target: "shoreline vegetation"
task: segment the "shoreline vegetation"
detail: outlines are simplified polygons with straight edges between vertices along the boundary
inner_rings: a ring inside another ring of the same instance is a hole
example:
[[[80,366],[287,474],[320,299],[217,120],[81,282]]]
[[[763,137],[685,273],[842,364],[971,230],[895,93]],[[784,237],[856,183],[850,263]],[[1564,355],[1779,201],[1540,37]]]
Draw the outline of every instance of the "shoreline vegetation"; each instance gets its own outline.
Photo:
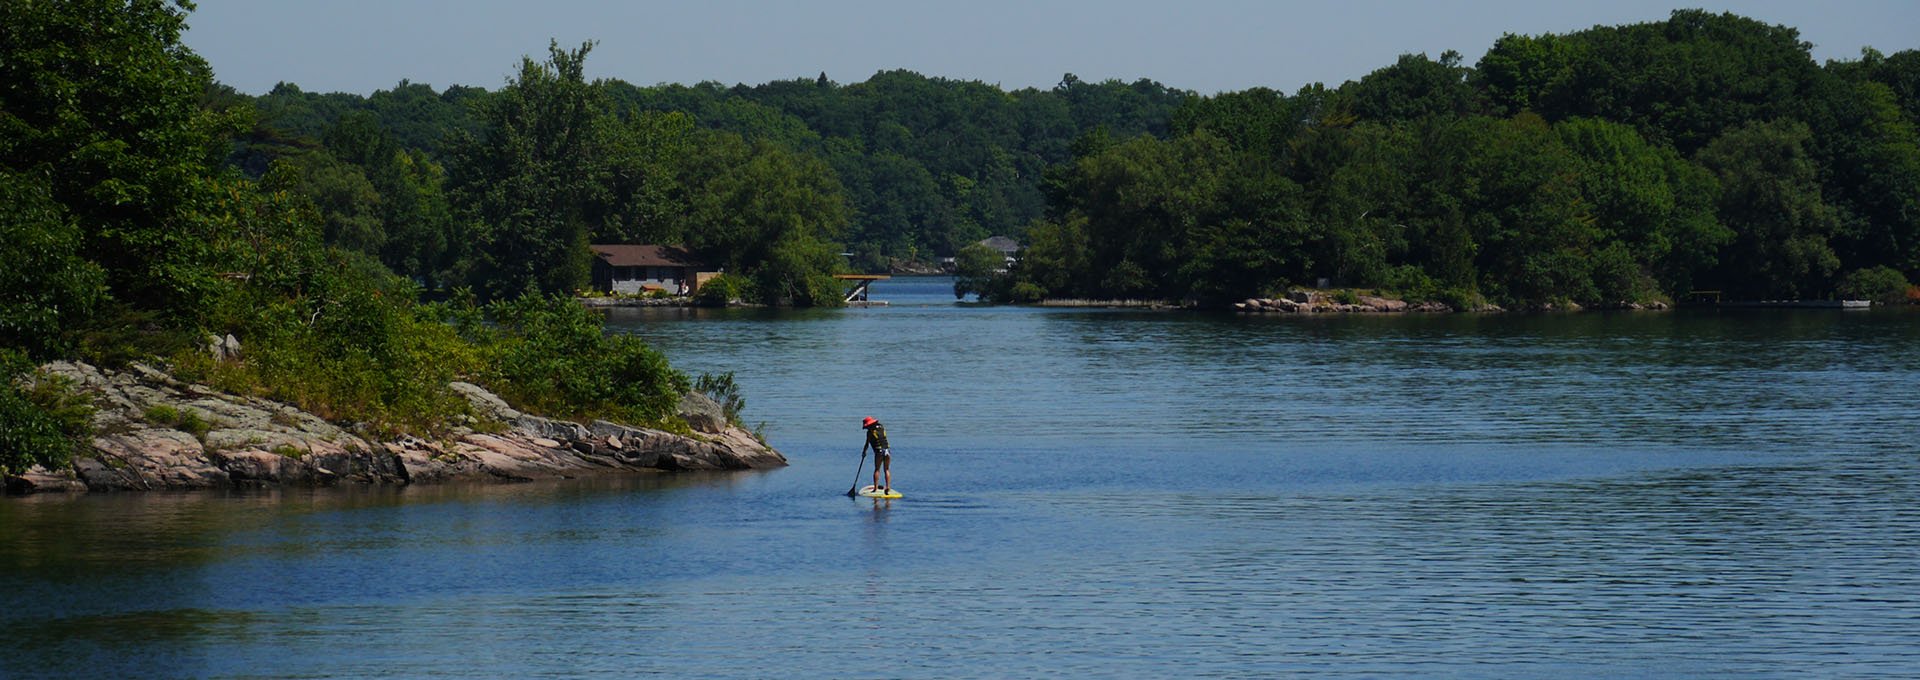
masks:
[[[98,438],[86,380],[39,379],[40,367],[83,364],[121,375],[139,365],[231,397],[286,404],[368,442],[456,439],[477,408],[453,384],[480,385],[518,407],[563,419],[689,432],[676,407],[691,389],[740,405],[730,378],[685,376],[637,337],[607,334],[601,317],[571,296],[590,282],[593,244],[675,244],[722,273],[701,287],[695,303],[808,307],[843,305],[837,274],[953,259],[956,295],[1003,303],[1104,306],[1170,300],[1205,309],[1316,310],[1408,309],[1533,310],[1664,304],[1709,291],[1721,299],[1920,301],[1920,49],[1817,64],[1796,30],[1730,14],[1680,9],[1661,21],[1498,39],[1478,64],[1414,53],[1350,83],[1200,95],[1147,80],[1090,83],[1066,73],[1056,88],[1015,90],[894,70],[846,85],[820,76],[750,85],[637,85],[584,77],[592,42],[521,59],[498,89],[408,83],[367,95],[308,92],[288,82],[256,97],[224,85],[182,39],[192,4],[160,0],[0,3],[0,287],[0,472],[71,470]],[[211,422],[177,406],[142,415],[194,431]],[[1014,256],[981,243],[998,234],[1021,244]],[[1292,298],[1308,281],[1331,299]]]
[[[379,437],[364,435],[291,405],[183,381],[139,362],[122,371],[69,362],[53,362],[35,371],[34,380],[88,396],[89,436],[66,465],[36,465],[2,476],[8,494],[276,487],[280,486],[399,485],[476,480],[509,481],[575,477],[593,474],[768,468],[787,465],[785,458],[727,418],[724,407],[698,392],[688,392],[678,407],[678,416],[690,425],[681,433],[599,420],[577,423],[519,412],[491,392],[470,383],[454,382],[448,387],[467,402],[469,414],[437,436],[423,437],[400,433]]]

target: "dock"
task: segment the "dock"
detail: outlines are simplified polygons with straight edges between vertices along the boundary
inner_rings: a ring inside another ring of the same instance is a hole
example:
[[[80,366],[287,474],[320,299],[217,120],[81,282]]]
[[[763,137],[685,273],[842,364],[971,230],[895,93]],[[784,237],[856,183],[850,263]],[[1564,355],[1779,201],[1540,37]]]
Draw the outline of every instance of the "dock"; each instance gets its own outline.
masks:
[[[1871,300],[1724,300],[1722,290],[1695,290],[1690,292],[1683,298],[1689,302],[1722,308],[1739,309],[1834,309],[1857,310],[1869,309],[1872,305]]]
[[[1872,303],[1866,300],[1779,300],[1775,301],[1729,301],[1717,303],[1720,308],[1806,309],[1832,309],[1861,310],[1870,308]]]
[[[835,274],[834,279],[851,282],[852,286],[843,301],[849,306],[859,307],[886,306],[887,302],[883,300],[877,301],[868,299],[873,282],[891,279],[891,275],[879,274]]]

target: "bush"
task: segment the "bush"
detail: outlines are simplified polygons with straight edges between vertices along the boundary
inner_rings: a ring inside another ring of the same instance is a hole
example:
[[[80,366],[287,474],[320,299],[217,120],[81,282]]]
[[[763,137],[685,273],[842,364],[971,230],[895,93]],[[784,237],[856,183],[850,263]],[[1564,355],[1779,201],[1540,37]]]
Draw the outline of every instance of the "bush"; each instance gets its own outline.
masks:
[[[747,295],[749,282],[741,277],[730,274],[720,274],[700,286],[695,296],[695,301],[699,304],[705,306],[723,307],[735,301],[744,299]]]
[[[1577,301],[1591,303],[1641,302],[1656,299],[1659,295],[1657,284],[1648,276],[1634,259],[1623,243],[1615,242],[1593,255],[1592,279],[1598,299]]]
[[[1419,302],[1440,299],[1440,286],[1420,268],[1410,265],[1403,265],[1389,270],[1385,274],[1385,288],[1399,294],[1402,299],[1412,302]]]
[[[695,381],[694,389],[706,395],[721,406],[728,421],[736,426],[740,425],[740,416],[745,403],[734,380],[733,371],[717,375],[704,373]]]
[[[143,417],[149,422],[186,432],[203,441],[206,435],[212,428],[212,424],[194,411],[177,409],[167,404],[156,404],[143,411]]]
[[[663,356],[632,336],[606,336],[599,316],[570,298],[531,295],[478,308],[467,293],[455,292],[455,301],[428,305],[415,303],[417,293],[410,283],[348,258],[329,255],[293,288],[250,287],[239,290],[216,317],[244,342],[240,361],[217,361],[196,345],[174,353],[171,363],[177,375],[227,390],[285,401],[332,422],[351,424],[372,437],[446,433],[471,407],[447,385],[457,379],[481,383],[524,410],[562,418],[601,418],[672,428],[676,409],[689,381],[670,368]],[[178,418],[158,414],[154,420],[171,424]]]
[[[1433,299],[1447,305],[1457,312],[1473,311],[1479,308],[1485,303],[1485,299],[1477,293],[1464,287],[1446,287],[1438,290]]]
[[[33,365],[21,352],[0,348],[0,473],[19,473],[37,464],[55,470],[69,467],[72,455],[91,437],[91,402],[85,395],[74,392],[67,381],[43,376],[26,386],[22,382],[33,370]]]
[[[1008,292],[1007,302],[1016,303],[1035,303],[1041,301],[1047,293],[1046,289],[1032,282],[1021,281],[1014,284]]]
[[[557,417],[580,419],[598,418],[662,427],[673,426],[680,397],[690,389],[687,377],[668,366],[665,356],[631,335],[606,335],[599,316],[570,299],[529,296],[493,303],[486,308],[495,325],[490,328],[478,328],[484,369],[477,372],[482,382],[518,408]]]
[[[1907,302],[1910,285],[1906,278],[1897,270],[1884,266],[1857,270],[1848,274],[1841,283],[1838,289],[1841,295],[1848,299],[1870,300],[1877,304],[1891,305]]]
[[[467,412],[466,402],[446,386],[480,364],[479,352],[460,336],[443,307],[416,304],[413,286],[356,256],[332,254],[316,262],[298,286],[283,288],[256,287],[237,291],[213,317],[243,341],[241,362],[216,362],[196,345],[173,353],[170,364],[178,376],[233,392],[263,396],[292,404],[330,421],[358,424],[365,433],[375,436],[440,433],[450,426],[449,417]]]
[[[13,384],[0,386],[0,473],[19,473],[37,464],[53,469],[67,467],[73,450],[73,442],[64,435],[55,419],[29,400]]]

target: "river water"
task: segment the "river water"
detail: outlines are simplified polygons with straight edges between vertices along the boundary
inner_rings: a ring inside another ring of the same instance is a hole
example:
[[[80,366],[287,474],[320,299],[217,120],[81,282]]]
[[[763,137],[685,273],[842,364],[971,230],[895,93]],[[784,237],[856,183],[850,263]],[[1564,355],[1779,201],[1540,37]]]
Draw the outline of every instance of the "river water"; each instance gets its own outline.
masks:
[[[943,279],[895,279],[874,287],[885,308],[830,310],[618,310],[611,328],[645,337],[690,373],[734,371],[753,421],[794,463],[784,470],[722,475],[659,475],[528,484],[0,499],[0,677],[1406,677],[1917,677],[1920,661],[1920,313],[1835,311],[1297,318],[955,305]],[[850,500],[866,415],[886,422],[895,447],[897,501]]]

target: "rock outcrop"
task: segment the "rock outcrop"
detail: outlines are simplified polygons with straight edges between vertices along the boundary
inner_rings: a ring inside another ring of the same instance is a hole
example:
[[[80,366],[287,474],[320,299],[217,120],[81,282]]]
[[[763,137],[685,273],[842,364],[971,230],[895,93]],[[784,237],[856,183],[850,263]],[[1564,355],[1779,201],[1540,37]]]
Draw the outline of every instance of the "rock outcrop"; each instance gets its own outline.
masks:
[[[1448,313],[1460,311],[1449,305],[1435,301],[1412,303],[1400,300],[1364,295],[1355,295],[1350,298],[1353,302],[1340,302],[1323,290],[1294,290],[1284,298],[1272,299],[1250,298],[1234,304],[1234,310],[1244,313],[1323,314],[1384,313]],[[1671,306],[1661,301],[1639,302],[1621,301],[1587,307],[1572,303],[1544,303],[1524,308],[1524,312],[1555,312],[1593,310],[1667,310]],[[1463,311],[1486,313],[1506,312],[1505,308],[1489,303],[1484,303]]]
[[[691,395],[681,403],[694,432],[687,435],[602,421],[581,424],[522,413],[480,386],[457,382],[450,386],[470,403],[473,421],[434,440],[408,437],[378,442],[289,405],[176,380],[163,372],[137,364],[126,371],[103,370],[86,364],[58,362],[42,367],[42,373],[66,378],[93,398],[95,435],[86,451],[76,456],[72,470],[53,471],[37,468],[5,479],[8,492],[183,489],[258,486],[324,486],[340,484],[402,484],[475,479],[531,480],[623,471],[728,470],[784,466],[786,458],[729,422],[705,395]]]
[[[1238,311],[1252,313],[1318,314],[1323,313],[1447,313],[1455,311],[1451,306],[1434,301],[1411,303],[1401,300],[1362,295],[1354,296],[1353,302],[1339,302],[1324,293],[1316,291],[1292,291],[1287,297],[1275,299],[1263,299],[1249,298],[1233,306]]]

